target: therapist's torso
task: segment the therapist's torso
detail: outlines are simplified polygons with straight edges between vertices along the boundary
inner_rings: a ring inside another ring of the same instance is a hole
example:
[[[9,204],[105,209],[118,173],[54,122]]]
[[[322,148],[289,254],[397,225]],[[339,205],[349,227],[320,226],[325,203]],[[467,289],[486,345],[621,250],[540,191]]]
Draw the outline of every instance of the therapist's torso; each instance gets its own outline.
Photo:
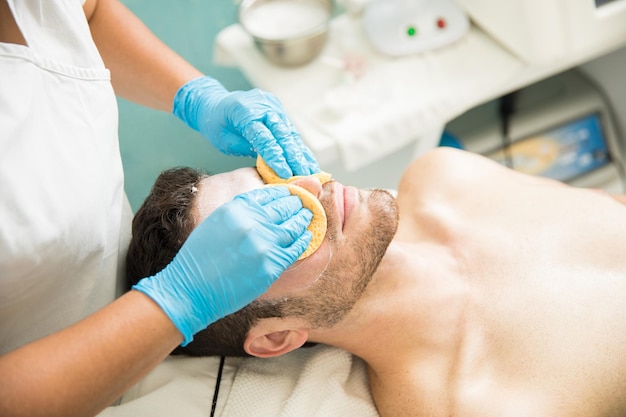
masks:
[[[92,40],[80,0],[7,0],[26,45],[0,42],[0,267],[0,354],[68,326],[113,300],[116,294],[116,280],[120,275],[120,262],[130,231],[130,210],[123,191],[123,174],[117,135],[117,104],[110,82],[110,77]]]

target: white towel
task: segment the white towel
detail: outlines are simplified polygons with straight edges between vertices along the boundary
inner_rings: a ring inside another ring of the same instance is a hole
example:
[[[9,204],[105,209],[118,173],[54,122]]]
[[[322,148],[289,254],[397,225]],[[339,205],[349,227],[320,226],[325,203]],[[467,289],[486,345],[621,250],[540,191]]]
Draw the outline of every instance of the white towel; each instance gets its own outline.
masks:
[[[200,358],[179,356],[169,356],[148,375],[125,393],[121,400],[119,405],[110,407],[101,412],[97,417],[206,417],[210,414],[220,359],[219,357],[204,357]],[[225,404],[240,358],[227,358],[224,366],[215,416],[219,416]]]
[[[342,349],[321,345],[310,348],[303,348],[280,357],[268,359],[248,358],[243,360],[235,377],[222,417],[319,417],[342,416],[379,417],[370,393],[365,362]]]

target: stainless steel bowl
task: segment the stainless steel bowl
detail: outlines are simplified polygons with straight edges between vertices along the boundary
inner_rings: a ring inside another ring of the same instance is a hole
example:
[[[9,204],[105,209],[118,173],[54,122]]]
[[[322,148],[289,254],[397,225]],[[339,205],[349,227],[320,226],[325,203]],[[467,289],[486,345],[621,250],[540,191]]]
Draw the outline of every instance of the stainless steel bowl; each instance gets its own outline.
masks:
[[[271,62],[278,65],[290,67],[303,65],[309,63],[319,55],[327,41],[329,25],[333,10],[333,0],[244,0],[239,4],[238,19],[240,24],[253,39],[256,46],[267,58]]]

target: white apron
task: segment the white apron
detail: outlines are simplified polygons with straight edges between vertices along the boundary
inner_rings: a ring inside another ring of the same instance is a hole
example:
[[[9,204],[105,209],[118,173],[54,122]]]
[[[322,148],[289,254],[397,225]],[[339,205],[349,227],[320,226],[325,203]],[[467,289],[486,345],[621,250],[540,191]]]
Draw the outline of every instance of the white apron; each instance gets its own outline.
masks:
[[[110,77],[92,40],[80,0],[7,0],[27,45],[0,43],[0,354],[72,324],[113,300],[116,295],[116,280],[130,233],[130,210],[123,189],[123,172],[119,150],[117,104],[110,82]]]

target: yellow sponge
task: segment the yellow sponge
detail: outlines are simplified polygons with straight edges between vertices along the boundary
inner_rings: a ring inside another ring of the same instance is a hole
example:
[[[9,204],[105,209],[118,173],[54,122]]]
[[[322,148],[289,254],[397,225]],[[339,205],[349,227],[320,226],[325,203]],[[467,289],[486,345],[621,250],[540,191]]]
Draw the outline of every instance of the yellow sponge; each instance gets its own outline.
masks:
[[[257,155],[256,168],[263,180],[268,184],[279,184],[290,183],[295,181],[303,176],[293,176],[289,178],[285,179],[278,176],[265,162],[260,156]],[[321,171],[323,172],[317,173],[312,175],[317,177],[322,184],[323,184],[331,180],[332,176],[328,173]]]
[[[315,195],[304,188],[291,183],[302,176],[296,176],[286,179],[280,178],[259,156],[257,159],[257,164],[256,168],[263,180],[270,186],[285,185],[292,195],[298,196],[302,201],[303,206],[311,210],[313,214],[313,218],[307,229],[312,233],[312,238],[308,247],[299,259],[304,259],[316,251],[324,240],[327,228],[327,217],[322,205]],[[323,184],[331,179],[331,175],[323,172],[322,173],[314,174],[320,181]]]

